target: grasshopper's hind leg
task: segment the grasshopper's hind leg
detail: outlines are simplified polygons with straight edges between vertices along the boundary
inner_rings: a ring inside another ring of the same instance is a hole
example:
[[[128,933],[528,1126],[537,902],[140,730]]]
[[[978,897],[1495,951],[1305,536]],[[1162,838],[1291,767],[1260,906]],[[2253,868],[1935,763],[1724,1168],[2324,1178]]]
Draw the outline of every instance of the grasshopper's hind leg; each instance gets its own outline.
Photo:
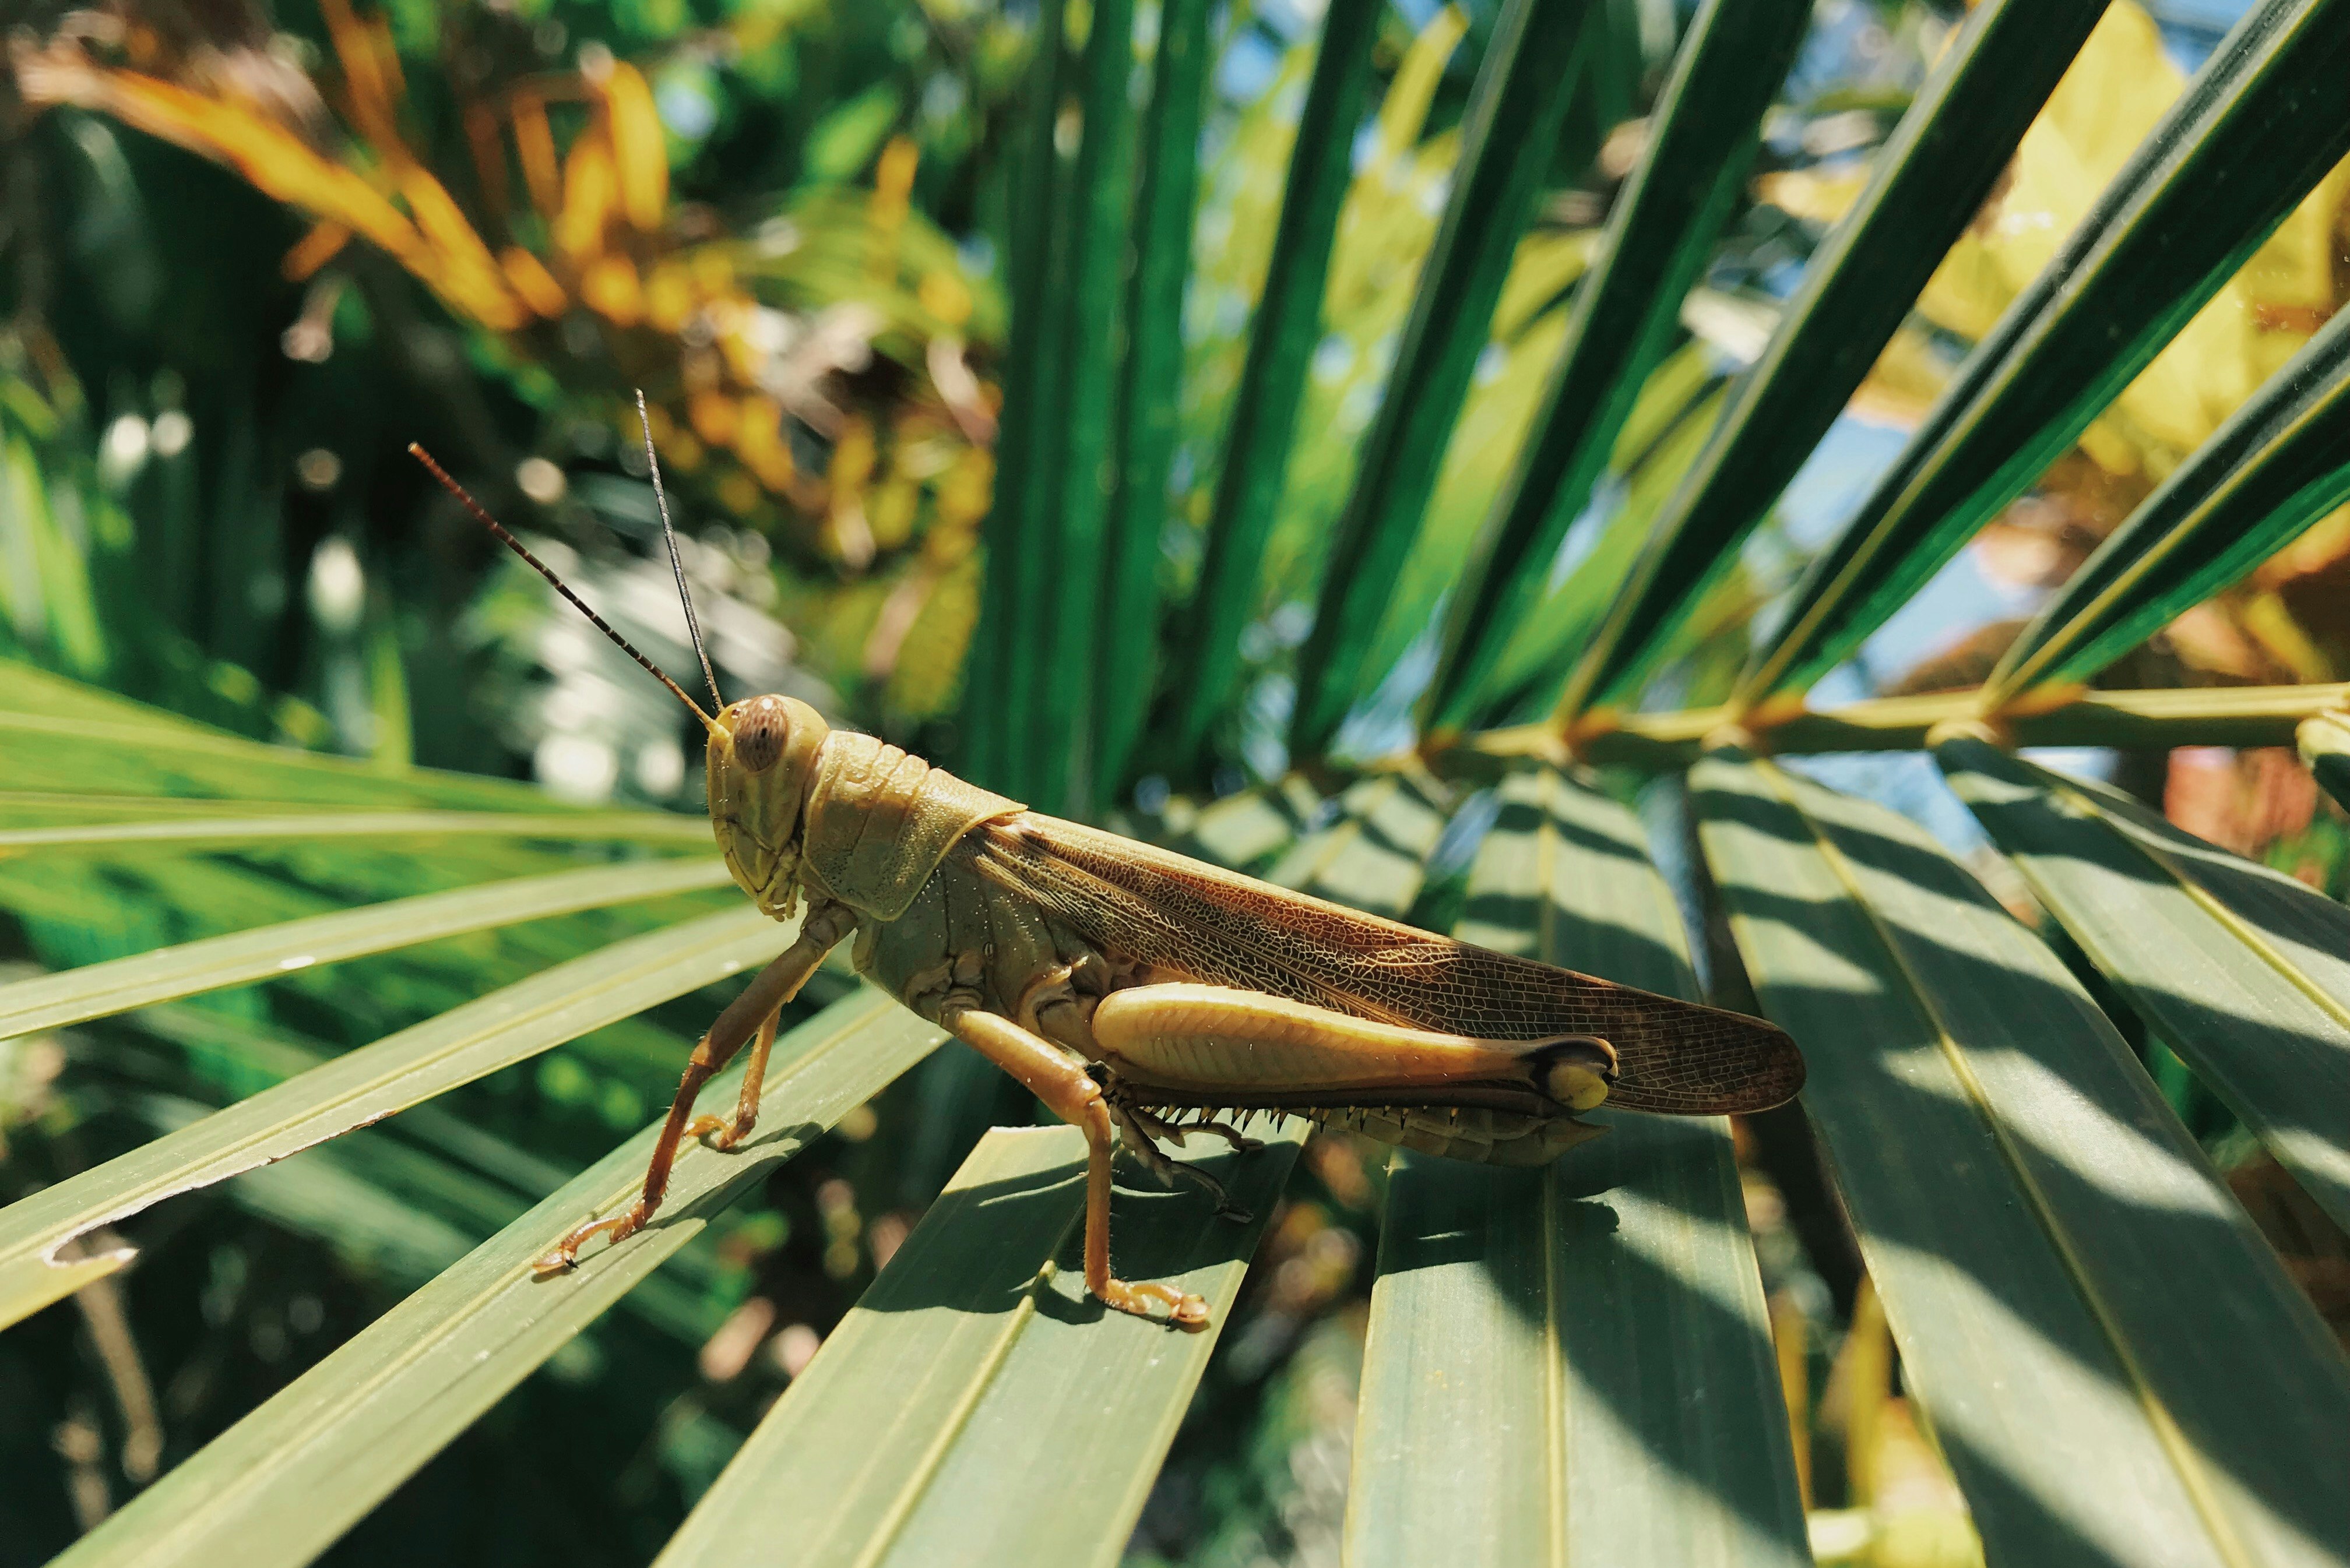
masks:
[[[1001,1016],[964,1006],[949,1006],[940,1020],[951,1032],[1022,1083],[1060,1117],[1082,1129],[1088,1146],[1087,1195],[1084,1251],[1086,1288],[1108,1307],[1156,1320],[1150,1303],[1165,1306],[1167,1319],[1187,1328],[1204,1327],[1211,1313],[1204,1298],[1165,1284],[1120,1281],[1110,1274],[1108,1224],[1111,1198],[1112,1114],[1100,1088],[1080,1063],[1035,1033]]]
[[[539,1270],[555,1272],[575,1265],[580,1247],[598,1233],[608,1232],[615,1243],[639,1231],[662,1201],[680,1144],[712,1125],[729,1129],[723,1147],[731,1147],[755,1123],[761,1081],[781,1008],[794,998],[830,950],[854,928],[855,916],[842,905],[812,905],[795,942],[764,968],[723,1012],[694,1050],[650,1158],[640,1194],[621,1215],[580,1224],[538,1263]],[[711,1117],[693,1119],[696,1097],[705,1083],[726,1065],[745,1042],[757,1041],[732,1126]]]

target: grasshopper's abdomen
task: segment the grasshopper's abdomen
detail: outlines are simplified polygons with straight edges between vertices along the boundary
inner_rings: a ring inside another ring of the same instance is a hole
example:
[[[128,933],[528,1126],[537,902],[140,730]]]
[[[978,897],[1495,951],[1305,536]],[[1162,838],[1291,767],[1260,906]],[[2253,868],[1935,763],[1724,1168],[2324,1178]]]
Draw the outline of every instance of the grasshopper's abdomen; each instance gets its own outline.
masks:
[[[1508,1167],[1535,1167],[1549,1163],[1574,1147],[1603,1134],[1607,1127],[1568,1116],[1542,1117],[1478,1107],[1420,1109],[1352,1107],[1314,1116],[1317,1125],[1344,1128],[1412,1152],[1472,1163]]]

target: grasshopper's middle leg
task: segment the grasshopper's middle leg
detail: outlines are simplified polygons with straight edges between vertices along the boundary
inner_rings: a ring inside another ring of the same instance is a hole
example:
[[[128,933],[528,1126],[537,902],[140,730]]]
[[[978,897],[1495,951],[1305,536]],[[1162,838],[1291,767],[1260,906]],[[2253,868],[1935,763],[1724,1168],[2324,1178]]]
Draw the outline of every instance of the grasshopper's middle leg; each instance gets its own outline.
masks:
[[[616,1243],[640,1230],[662,1201],[678,1149],[684,1139],[713,1127],[725,1129],[722,1147],[732,1147],[755,1123],[762,1077],[781,1008],[795,997],[828,952],[854,926],[854,914],[841,905],[823,904],[811,907],[795,942],[765,967],[724,1011],[693,1052],[652,1154],[639,1197],[620,1216],[582,1223],[537,1264],[545,1272],[571,1268],[582,1245],[602,1231]],[[730,1125],[714,1117],[692,1118],[701,1087],[755,1036],[754,1062],[744,1079],[734,1118]]]
[[[706,1114],[695,1118],[685,1130],[684,1138],[695,1139],[715,1132],[712,1147],[723,1152],[737,1147],[756,1126],[764,1074],[779,1023],[780,1009],[768,1014],[753,1038],[750,1055],[738,1093],[736,1110],[732,1118]]]
[[[1112,1118],[1101,1090],[1081,1064],[1011,1020],[968,1007],[949,1007],[941,1021],[951,1033],[1016,1078],[1056,1114],[1083,1131],[1088,1145],[1087,1198],[1084,1251],[1087,1291],[1111,1308],[1158,1320],[1148,1303],[1155,1302],[1168,1308],[1168,1319],[1186,1328],[1203,1327],[1211,1313],[1203,1298],[1161,1283],[1132,1283],[1114,1278],[1110,1271],[1108,1224],[1111,1196]]]

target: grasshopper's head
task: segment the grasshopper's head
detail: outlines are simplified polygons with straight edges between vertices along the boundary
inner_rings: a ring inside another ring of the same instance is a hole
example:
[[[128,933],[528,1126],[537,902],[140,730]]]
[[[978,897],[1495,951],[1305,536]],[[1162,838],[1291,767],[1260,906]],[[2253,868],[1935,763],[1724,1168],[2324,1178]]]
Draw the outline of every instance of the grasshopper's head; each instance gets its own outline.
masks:
[[[648,415],[638,394],[648,462],[688,632],[718,711],[714,719],[680,686],[603,619],[552,570],[494,519],[418,445],[408,449],[484,527],[539,573],[610,640],[662,685],[703,725],[708,736],[708,802],[715,835],[733,878],[764,911],[781,919],[795,912],[800,864],[803,810],[828,727],[813,708],[795,699],[769,694],[726,705],[707,655],[668,514]]]
[[[785,917],[795,908],[804,805],[829,727],[813,707],[794,698],[769,694],[725,705],[708,727],[707,774],[709,811],[715,836],[735,881],[767,913]]]

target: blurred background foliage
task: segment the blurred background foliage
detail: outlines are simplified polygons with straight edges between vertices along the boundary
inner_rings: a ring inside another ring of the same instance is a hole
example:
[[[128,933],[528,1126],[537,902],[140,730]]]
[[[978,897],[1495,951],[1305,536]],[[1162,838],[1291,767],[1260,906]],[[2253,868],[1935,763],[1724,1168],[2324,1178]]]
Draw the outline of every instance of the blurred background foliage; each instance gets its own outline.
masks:
[[[716,664],[731,691],[788,690],[923,753],[956,754],[1002,409],[1020,124],[1039,8],[1017,0],[114,0],[11,7],[0,109],[0,653],[231,731],[374,765],[286,778],[295,808],[400,803],[411,763],[537,783],[564,801],[695,806],[699,763],[667,701],[480,535],[401,453],[421,440],[660,661],[689,659],[639,441],[632,392],[643,389]],[[261,1171],[140,1221],[142,1273],[87,1291],[0,1343],[0,1562],[37,1562],[645,1119],[716,998],[702,992],[313,1154],[297,1183]],[[440,1458],[335,1551],[337,1560],[639,1561],[651,1553],[993,1120],[1025,1118],[1026,1100],[952,1051],[893,1086]],[[1736,210],[1496,676],[1499,719],[1543,715],[1717,411],[1950,34],[1957,8],[1914,0],[1820,0]],[[1198,758],[1143,752],[1105,803],[1172,831],[1168,786],[1278,780],[1315,585],[1450,188],[1463,112],[1496,7],[1410,0],[1383,11],[1305,397],[1230,705]],[[1767,617],[2000,312],[2043,266],[2241,7],[2119,0],[1809,467],[1682,635],[1669,684],[1681,707],[1721,700]],[[2337,169],[2058,464],[1822,690],[1850,697],[1977,685],[2040,601],[2350,295],[2350,174]],[[1135,1563],[1335,1563],[1382,1162],[1336,1136],[1312,1143],[1128,1552]],[[567,953],[730,901],[724,892],[556,919],[0,1045],[0,1202]],[[1409,742],[1445,602],[1528,428],[1690,8],[1669,0],[1608,0],[1429,508],[1367,660],[1388,677],[1350,719],[1339,750],[1367,757]],[[1214,12],[1176,442],[1152,566],[1170,617],[1191,592],[1322,18],[1315,0],[1236,0]],[[1758,1167],[1748,1193],[1823,1561],[1970,1562],[1963,1503],[1908,1416],[1874,1296]],[[334,846],[53,867],[0,860],[11,961],[51,970],[363,901],[577,864],[598,851],[550,842],[451,855]],[[2102,678],[2121,686],[2261,684],[2350,677],[2350,514],[2337,513]],[[2106,761],[2185,827],[2340,895],[2350,878],[2343,818],[2285,753],[2192,750]],[[2161,1081],[2336,1326],[2350,1325],[2350,1253],[2183,1067]],[[1917,757],[1818,768],[1948,829],[1997,888],[1999,867]],[[1412,918],[1446,926],[1474,840],[1461,836]],[[16,824],[88,820],[65,780]],[[1137,7],[1138,83],[1157,40],[1158,7]],[[94,774],[132,765],[93,738]]]

